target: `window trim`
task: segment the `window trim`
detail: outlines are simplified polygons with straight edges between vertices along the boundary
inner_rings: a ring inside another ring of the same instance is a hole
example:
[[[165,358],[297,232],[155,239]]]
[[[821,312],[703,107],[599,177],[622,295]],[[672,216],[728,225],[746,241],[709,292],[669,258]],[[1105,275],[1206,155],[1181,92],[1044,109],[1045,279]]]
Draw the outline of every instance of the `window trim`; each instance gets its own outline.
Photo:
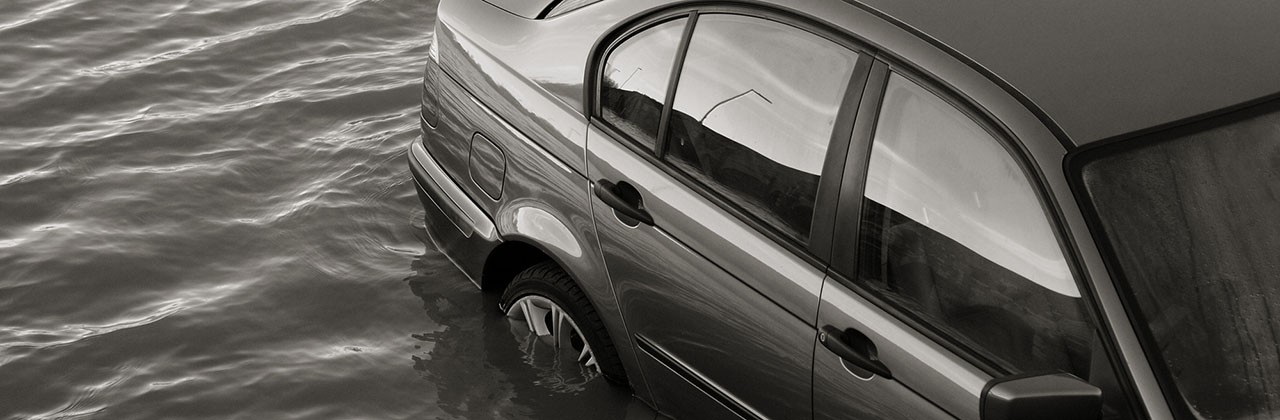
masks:
[[[734,5],[686,5],[650,10],[611,28],[596,44],[588,58],[584,83],[584,109],[589,125],[602,131],[663,172],[763,235],[819,268],[824,268],[831,262],[839,191],[853,136],[854,123],[874,58],[871,49],[842,31],[811,17],[756,4]],[[725,14],[772,21],[823,38],[849,50],[858,56],[837,113],[837,117],[826,153],[810,224],[810,233],[807,242],[803,242],[760,219],[663,159],[670,134],[669,124],[682,70],[699,16],[705,14]],[[601,89],[605,62],[618,46],[633,36],[661,24],[685,17],[689,19],[674,62],[654,150],[627,135],[602,118]]]
[[[600,55],[593,55],[588,65],[589,70],[585,87],[587,101],[583,103],[589,110],[589,122],[601,129],[607,127],[614,138],[623,139],[622,143],[634,152],[644,155],[652,155],[663,148],[670,111],[673,105],[672,97],[678,84],[678,78],[692,33],[697,21],[697,10],[690,10],[669,15],[664,14],[625,31],[609,44],[606,50]],[[608,63],[608,58],[623,44],[640,34],[645,33],[661,25],[681,20],[686,20],[672,63],[672,69],[668,72],[667,88],[664,94],[663,108],[659,118],[659,127],[654,139],[653,149],[649,149],[646,144],[637,140],[620,129],[603,117],[603,91],[605,67]]]
[[[659,161],[664,161],[669,142],[671,114],[674,108],[674,102],[692,38],[699,20],[699,10],[694,10],[689,15],[685,31],[677,48],[673,66],[669,74],[667,89],[664,96],[664,103],[659,122],[659,127],[655,142],[653,153]]]
[[[923,70],[878,50],[876,61],[859,114],[840,197],[837,220],[852,223],[838,223],[833,247],[833,263],[828,273],[843,286],[981,370],[999,379],[1013,373],[955,338],[931,325],[856,281],[857,271],[855,258],[836,259],[834,255],[856,255],[861,227],[862,203],[876,127],[890,74],[895,73],[934,93],[983,127],[1010,155],[1028,181],[1053,232],[1084,302],[1084,310],[1100,342],[1134,418],[1149,418],[1137,392],[1125,358],[1121,354],[1110,324],[1105,322],[1095,288],[1084,268],[1080,253],[1066,224],[1060,205],[1048,187],[1045,175],[1033,162],[1030,152],[1014,134],[987,110]]]

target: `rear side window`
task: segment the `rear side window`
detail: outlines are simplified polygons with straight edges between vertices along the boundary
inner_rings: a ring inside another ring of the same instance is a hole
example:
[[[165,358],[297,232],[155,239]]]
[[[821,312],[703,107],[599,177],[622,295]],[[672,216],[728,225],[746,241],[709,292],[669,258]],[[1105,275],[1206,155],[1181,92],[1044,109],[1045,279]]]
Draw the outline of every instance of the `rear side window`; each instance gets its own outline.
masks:
[[[639,144],[651,150],[655,147],[671,73],[688,18],[663,23],[628,38],[612,51],[604,65],[601,86],[600,103],[604,120]]]
[[[734,15],[708,14],[698,18],[677,87],[664,159],[704,186],[774,228],[802,242],[807,241],[823,164],[844,95],[859,54],[820,36],[773,21]]]

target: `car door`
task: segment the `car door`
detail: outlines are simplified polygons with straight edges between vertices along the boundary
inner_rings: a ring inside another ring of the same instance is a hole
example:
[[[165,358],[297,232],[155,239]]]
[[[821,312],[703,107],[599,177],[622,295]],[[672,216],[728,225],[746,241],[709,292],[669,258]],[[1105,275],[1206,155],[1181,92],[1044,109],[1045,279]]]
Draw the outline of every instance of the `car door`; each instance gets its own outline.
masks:
[[[990,386],[1008,378],[1061,371],[1089,382],[1103,392],[1105,418],[1130,418],[1126,403],[1082,296],[1048,212],[1011,140],[945,90],[904,68],[877,62],[872,70],[855,133],[837,218],[832,270],[823,290],[817,325],[822,334],[814,354],[815,419],[858,418],[982,418],[983,395]],[[917,401],[907,407],[882,404],[896,399]],[[1047,411],[1039,418],[1057,418]]]
[[[638,347],[641,365],[659,410],[675,417],[699,419],[734,418],[811,419],[811,367],[817,306],[825,271],[837,185],[832,183],[844,159],[852,117],[841,112],[856,105],[871,60],[853,49],[770,16],[744,16],[720,9],[715,13],[677,11],[636,24],[607,49],[598,72],[599,97],[588,133],[588,172],[592,181],[592,210],[603,255],[630,337]]]

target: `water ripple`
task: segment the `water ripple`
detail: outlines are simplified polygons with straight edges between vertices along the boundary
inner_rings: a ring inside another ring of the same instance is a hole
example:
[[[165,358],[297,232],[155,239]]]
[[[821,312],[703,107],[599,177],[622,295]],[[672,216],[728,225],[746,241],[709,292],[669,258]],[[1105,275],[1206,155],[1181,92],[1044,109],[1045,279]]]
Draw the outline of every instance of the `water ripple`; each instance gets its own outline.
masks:
[[[142,327],[158,322],[182,311],[216,303],[220,300],[233,295],[248,284],[235,284],[233,285],[220,285],[201,289],[185,290],[175,293],[175,297],[149,304],[150,308],[140,310],[141,314],[97,324],[69,324],[47,329],[33,329],[16,326],[0,326],[0,354],[9,354],[15,349],[45,350],[74,343],[123,330]],[[0,362],[0,368],[5,363]]]
[[[146,2],[7,0],[0,15],[0,149],[0,418],[34,419],[571,418],[620,418],[635,403],[628,394],[543,357],[547,352],[510,328],[490,295],[480,294],[432,245],[423,228],[424,213],[405,165],[405,145],[418,139],[417,101],[435,3],[430,0],[158,0]]]
[[[28,13],[20,20],[6,24],[0,24],[0,34],[8,30],[15,28],[45,19],[54,14],[77,5],[82,0],[58,0],[39,9]]]
[[[292,19],[277,23],[256,27],[246,30],[197,40],[192,44],[183,48],[140,59],[117,61],[89,69],[84,72],[91,75],[107,75],[141,69],[157,63],[168,61],[212,48],[227,43],[245,40],[250,38],[274,36],[278,32],[290,27],[324,22],[348,13],[367,0],[355,0],[344,5],[340,8],[316,15]]]

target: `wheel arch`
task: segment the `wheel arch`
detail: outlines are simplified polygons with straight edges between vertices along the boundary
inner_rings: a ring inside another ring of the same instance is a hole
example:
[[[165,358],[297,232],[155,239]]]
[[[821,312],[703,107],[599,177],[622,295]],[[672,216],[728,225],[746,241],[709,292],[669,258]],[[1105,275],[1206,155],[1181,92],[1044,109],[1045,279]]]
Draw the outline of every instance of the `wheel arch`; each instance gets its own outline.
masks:
[[[563,269],[564,265],[550,256],[542,247],[535,245],[530,241],[516,239],[503,242],[490,252],[483,265],[479,288],[487,292],[501,293],[521,271],[545,261],[553,261]]]
[[[505,237],[503,241],[489,253],[484,262],[481,273],[480,287],[483,292],[502,293],[520,272],[540,263],[549,261],[553,263],[567,274],[579,288],[586,290],[590,285],[584,283],[578,269],[567,261],[573,258],[581,258],[576,256],[568,257],[560,255],[551,247],[535,238],[517,234]],[[594,296],[588,293],[588,298],[593,307],[597,307]]]
[[[588,285],[582,283],[581,271],[590,271],[589,262],[581,261],[588,256],[582,233],[571,229],[564,219],[572,217],[553,210],[554,206],[544,202],[528,200],[519,200],[499,211],[497,228],[503,241],[489,253],[483,265],[480,284],[483,291],[501,292],[517,274],[527,268],[544,261],[552,261],[568,274],[577,286],[585,290]],[[579,260],[577,265],[572,263]]]
[[[584,291],[587,302],[593,309],[604,316],[604,311],[616,311],[612,305],[601,305],[600,298],[592,293],[590,287],[595,285],[583,283],[584,277],[580,275],[582,271],[591,271],[585,268],[576,268],[563,257],[549,249],[547,245],[529,237],[517,236],[504,241],[489,254],[483,266],[480,284],[481,290],[488,293],[503,294],[517,276],[529,268],[544,262],[550,262],[563,271],[578,288]],[[608,335],[614,342],[614,346],[618,345],[615,333],[611,331]]]

